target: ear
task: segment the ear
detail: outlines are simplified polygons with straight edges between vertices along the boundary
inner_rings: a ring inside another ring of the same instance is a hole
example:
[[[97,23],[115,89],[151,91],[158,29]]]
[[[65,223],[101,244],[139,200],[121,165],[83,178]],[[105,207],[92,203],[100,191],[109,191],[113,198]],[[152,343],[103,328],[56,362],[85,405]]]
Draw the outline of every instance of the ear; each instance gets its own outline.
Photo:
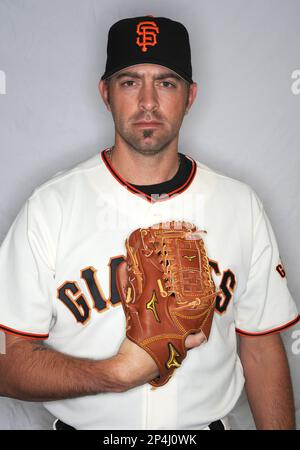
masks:
[[[109,92],[109,87],[105,80],[100,80],[98,86],[99,92],[108,111],[111,111],[110,105]]]
[[[189,110],[194,102],[197,95],[197,92],[198,88],[197,83],[193,82],[195,83],[190,84],[189,89],[187,101],[186,105],[186,109],[185,114],[188,114]]]

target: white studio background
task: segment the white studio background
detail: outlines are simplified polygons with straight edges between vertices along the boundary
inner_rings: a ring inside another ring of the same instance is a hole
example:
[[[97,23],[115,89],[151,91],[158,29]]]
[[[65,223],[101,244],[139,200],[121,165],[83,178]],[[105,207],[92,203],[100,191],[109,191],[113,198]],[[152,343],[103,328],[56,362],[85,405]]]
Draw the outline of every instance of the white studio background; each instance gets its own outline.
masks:
[[[0,148],[1,152],[0,241],[4,238],[13,219],[34,188],[61,170],[69,168],[113,143],[113,123],[98,94],[97,84],[105,65],[107,35],[110,25],[121,18],[149,14],[169,17],[185,24],[190,34],[193,64],[193,77],[199,86],[198,98],[186,119],[181,132],[180,151],[189,154],[215,169],[250,184],[262,199],[275,231],[288,277],[289,287],[299,307],[300,283],[298,273],[300,210],[298,199],[300,183],[299,177],[300,159],[300,35],[299,30],[300,0],[180,0],[0,0]],[[0,429],[51,428],[51,419],[40,405],[0,398]],[[300,324],[283,334],[293,376],[297,413],[297,426],[300,430]],[[232,428],[249,430],[255,426],[243,395],[231,415]]]

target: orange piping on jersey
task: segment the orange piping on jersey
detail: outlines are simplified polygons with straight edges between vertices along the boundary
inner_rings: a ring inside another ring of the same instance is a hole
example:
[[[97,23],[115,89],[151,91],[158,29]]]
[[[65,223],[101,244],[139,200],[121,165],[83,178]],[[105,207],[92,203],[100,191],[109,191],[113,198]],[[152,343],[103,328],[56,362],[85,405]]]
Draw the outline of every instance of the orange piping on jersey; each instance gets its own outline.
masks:
[[[18,335],[25,338],[28,338],[36,340],[43,340],[48,338],[49,336],[49,334],[38,334],[25,332],[17,330],[14,329],[0,324],[0,331],[2,331],[6,333],[14,335]]]
[[[278,333],[282,331],[286,330],[291,327],[298,323],[300,319],[300,315],[297,315],[297,317],[291,321],[286,324],[279,327],[273,328],[273,329],[262,332],[247,332],[240,329],[236,328],[236,333],[242,335],[250,337],[262,336],[265,335]]]
[[[168,200],[176,194],[179,194],[183,192],[189,187],[195,176],[197,168],[196,162],[190,157],[186,155],[192,162],[192,167],[191,172],[188,178],[183,185],[170,192],[166,193],[167,194],[160,197],[153,197],[141,191],[133,186],[120,176],[111,165],[107,157],[106,152],[109,149],[105,149],[101,152],[101,156],[106,166],[110,172],[119,183],[125,187],[134,194],[138,195],[148,202],[153,203],[164,201]]]
[[[142,194],[143,196],[147,196],[147,194],[145,194],[137,189],[133,186],[126,182],[126,180],[121,177],[113,168],[110,163],[107,157],[106,152],[109,149],[106,149],[101,152],[101,156],[106,166],[110,172],[119,183],[128,187],[133,191],[136,191],[133,193]]]

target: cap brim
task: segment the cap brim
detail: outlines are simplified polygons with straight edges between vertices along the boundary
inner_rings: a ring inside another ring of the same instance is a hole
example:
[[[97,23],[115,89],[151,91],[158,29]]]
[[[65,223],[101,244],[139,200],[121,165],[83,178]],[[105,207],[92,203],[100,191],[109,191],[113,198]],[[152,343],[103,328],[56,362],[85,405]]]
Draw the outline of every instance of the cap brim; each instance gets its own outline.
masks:
[[[113,75],[125,68],[137,65],[146,64],[154,64],[169,68],[173,71],[184,80],[191,84],[195,83],[194,82],[189,76],[184,73],[177,67],[167,63],[157,60],[143,60],[142,63],[140,59],[138,60],[133,60],[117,67],[112,70],[106,72],[102,75],[101,80],[104,80],[111,77]]]

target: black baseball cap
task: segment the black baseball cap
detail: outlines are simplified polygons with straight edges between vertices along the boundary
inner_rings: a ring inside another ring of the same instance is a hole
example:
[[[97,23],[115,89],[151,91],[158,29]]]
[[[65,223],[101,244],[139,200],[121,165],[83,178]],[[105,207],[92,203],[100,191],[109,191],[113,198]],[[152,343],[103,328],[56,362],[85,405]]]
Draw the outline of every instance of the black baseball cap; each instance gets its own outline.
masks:
[[[111,26],[108,36],[107,51],[107,59],[105,72],[101,78],[103,80],[108,78],[117,72],[127,67],[138,64],[151,63],[164,66],[175,72],[189,83],[193,83],[192,76],[191,53],[188,33],[185,27],[180,23],[164,17],[143,16],[137,17],[122,19]]]

